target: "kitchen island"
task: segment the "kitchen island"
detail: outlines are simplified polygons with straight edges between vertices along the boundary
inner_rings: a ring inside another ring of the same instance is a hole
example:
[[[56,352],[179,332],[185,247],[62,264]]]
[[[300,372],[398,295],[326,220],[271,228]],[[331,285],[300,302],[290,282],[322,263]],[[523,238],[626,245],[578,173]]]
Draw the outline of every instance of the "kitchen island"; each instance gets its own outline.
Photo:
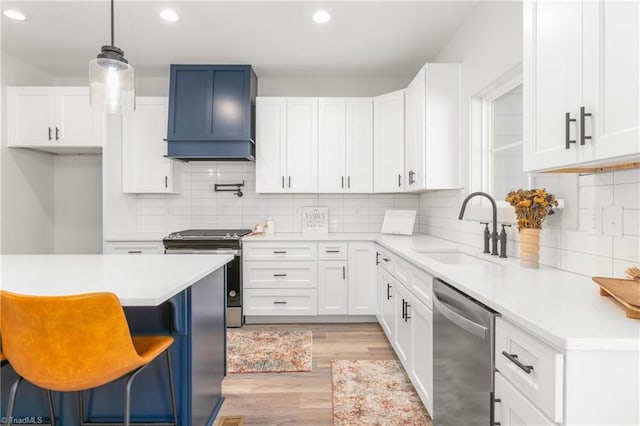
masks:
[[[153,255],[136,256],[120,255],[2,255],[0,259],[0,289],[31,295],[55,296],[94,292],[111,292],[116,294],[124,308],[132,334],[165,334],[173,336],[175,341],[171,349],[180,425],[200,425],[212,423],[223,401],[221,383],[226,372],[225,265],[232,260],[232,255],[193,255],[175,256]],[[132,395],[132,422],[168,422],[172,419],[168,377],[165,362],[153,362],[134,380]],[[96,422],[121,422],[123,411],[124,380],[118,381],[85,393],[86,420]],[[34,386],[24,383],[18,394],[15,416],[19,418],[42,417],[44,422],[48,422],[48,412],[44,392]],[[77,393],[55,393],[54,402],[59,424],[78,424]],[[2,368],[0,417],[5,416],[9,387],[17,376],[9,365]]]

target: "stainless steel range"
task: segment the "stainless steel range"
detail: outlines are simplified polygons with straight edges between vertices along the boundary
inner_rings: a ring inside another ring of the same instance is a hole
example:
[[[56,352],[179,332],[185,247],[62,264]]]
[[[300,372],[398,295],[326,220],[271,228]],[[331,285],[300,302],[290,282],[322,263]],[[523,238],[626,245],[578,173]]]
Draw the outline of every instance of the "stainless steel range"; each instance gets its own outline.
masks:
[[[166,254],[234,254],[234,259],[226,266],[227,298],[227,327],[242,327],[244,320],[242,309],[242,250],[241,237],[250,233],[250,230],[212,230],[190,229],[169,234],[163,241]]]

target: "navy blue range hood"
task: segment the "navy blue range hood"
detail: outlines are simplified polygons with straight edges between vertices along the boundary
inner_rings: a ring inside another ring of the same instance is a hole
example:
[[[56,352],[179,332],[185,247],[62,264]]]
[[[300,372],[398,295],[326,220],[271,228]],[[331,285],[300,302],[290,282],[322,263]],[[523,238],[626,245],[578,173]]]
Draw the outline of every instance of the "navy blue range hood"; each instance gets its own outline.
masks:
[[[257,93],[257,77],[250,65],[171,65],[170,76],[168,131],[167,139],[168,145],[167,157],[187,161],[255,161],[255,101]]]

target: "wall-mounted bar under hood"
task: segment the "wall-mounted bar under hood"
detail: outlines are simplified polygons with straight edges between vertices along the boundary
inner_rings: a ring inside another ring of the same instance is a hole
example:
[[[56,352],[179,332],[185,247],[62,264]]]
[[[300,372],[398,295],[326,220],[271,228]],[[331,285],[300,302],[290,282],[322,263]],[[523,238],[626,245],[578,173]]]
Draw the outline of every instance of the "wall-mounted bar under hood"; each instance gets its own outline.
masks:
[[[168,131],[167,139],[168,143],[167,157],[187,161],[209,160],[240,161],[255,161],[255,101],[257,93],[257,77],[250,65],[171,65],[170,76]]]

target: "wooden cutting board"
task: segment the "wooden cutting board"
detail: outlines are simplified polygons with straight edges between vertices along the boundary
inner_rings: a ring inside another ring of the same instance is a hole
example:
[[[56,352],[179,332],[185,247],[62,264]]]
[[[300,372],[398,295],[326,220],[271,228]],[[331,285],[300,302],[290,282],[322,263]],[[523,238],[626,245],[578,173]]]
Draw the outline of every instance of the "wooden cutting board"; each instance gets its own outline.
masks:
[[[600,287],[600,295],[614,298],[617,301],[624,306],[628,318],[640,319],[640,281],[627,279],[621,279],[602,277],[592,277],[593,281],[597,283]]]

